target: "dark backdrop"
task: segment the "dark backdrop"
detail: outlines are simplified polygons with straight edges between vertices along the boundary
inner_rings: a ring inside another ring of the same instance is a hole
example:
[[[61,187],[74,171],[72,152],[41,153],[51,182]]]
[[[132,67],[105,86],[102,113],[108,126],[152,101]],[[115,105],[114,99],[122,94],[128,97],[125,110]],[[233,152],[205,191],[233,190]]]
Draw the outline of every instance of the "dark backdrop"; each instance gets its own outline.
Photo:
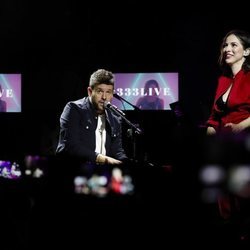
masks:
[[[145,164],[131,168],[136,191],[133,196],[122,199],[90,199],[72,195],[73,186],[72,177],[72,163],[54,164],[54,160],[48,168],[49,178],[33,179],[25,178],[12,182],[2,178],[0,182],[1,213],[1,234],[3,249],[10,249],[13,244],[19,249],[28,249],[19,245],[31,245],[31,249],[45,249],[48,245],[63,246],[67,243],[73,245],[90,243],[111,246],[110,236],[119,237],[124,244],[151,243],[155,246],[160,243],[168,244],[181,242],[198,244],[202,241],[213,246],[219,242],[231,244],[237,236],[237,246],[244,244],[244,238],[249,242],[249,234],[245,237],[232,226],[233,221],[229,223],[220,220],[216,204],[205,204],[200,200],[203,187],[197,177],[201,159],[208,162],[222,160],[234,161],[248,159],[249,153],[240,147],[235,150],[233,141],[215,141],[204,145],[199,143],[204,131],[202,126],[208,117],[215,90],[217,77],[219,73],[217,62],[221,40],[227,31],[236,28],[250,31],[248,6],[244,3],[225,4],[222,11],[218,10],[218,6],[202,1],[201,5],[187,6],[177,1],[168,6],[166,1],[161,5],[154,1],[149,4],[119,1],[115,4],[102,3],[88,4],[84,1],[69,0],[51,1],[36,1],[0,0],[0,73],[22,73],[22,113],[0,113],[0,160],[22,158],[27,154],[53,155],[57,143],[60,114],[67,101],[77,99],[87,94],[86,90],[90,74],[98,68],[105,68],[115,72],[179,72],[179,97],[183,116],[177,118],[173,111],[146,112],[127,112],[127,116],[131,121],[140,125],[144,132],[143,136],[135,137],[135,142],[126,136],[128,127],[124,124],[124,145],[130,156],[143,159]],[[245,208],[247,225],[249,230],[249,204]],[[159,163],[161,167],[150,168]]]
[[[21,72],[23,77],[22,94],[22,114],[1,114],[0,118],[1,140],[1,155],[11,155],[31,153],[53,154],[57,141],[60,114],[67,101],[79,98],[87,94],[86,90],[90,74],[98,68],[105,68],[115,72],[179,72],[179,98],[188,121],[193,125],[198,126],[204,123],[208,116],[216,85],[216,79],[219,73],[217,62],[220,42],[225,33],[233,28],[248,29],[246,15],[230,18],[232,15],[225,12],[205,9],[201,6],[201,10],[181,13],[179,7],[165,7],[157,4],[143,5],[134,3],[108,4],[81,4],[76,1],[70,1],[62,0],[58,3],[27,3],[15,0],[1,1],[0,20],[1,37],[0,42],[1,57],[0,72],[5,73]],[[160,138],[164,144],[170,147],[173,142],[177,124],[171,112],[144,112],[140,114],[129,112],[128,117],[133,122],[139,123],[146,133],[138,147],[150,154],[157,155],[158,150],[164,153],[164,147],[157,146]],[[152,149],[146,145],[154,144]]]

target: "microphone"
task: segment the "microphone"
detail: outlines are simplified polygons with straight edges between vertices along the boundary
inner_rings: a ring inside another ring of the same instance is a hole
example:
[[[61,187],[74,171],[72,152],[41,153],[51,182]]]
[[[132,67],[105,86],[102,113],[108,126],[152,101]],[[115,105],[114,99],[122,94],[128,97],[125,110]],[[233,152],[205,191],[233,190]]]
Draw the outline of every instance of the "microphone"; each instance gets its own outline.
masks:
[[[125,113],[123,112],[114,105],[113,105],[109,102],[105,101],[104,104],[104,108],[108,109],[114,112],[119,115],[125,116]]]

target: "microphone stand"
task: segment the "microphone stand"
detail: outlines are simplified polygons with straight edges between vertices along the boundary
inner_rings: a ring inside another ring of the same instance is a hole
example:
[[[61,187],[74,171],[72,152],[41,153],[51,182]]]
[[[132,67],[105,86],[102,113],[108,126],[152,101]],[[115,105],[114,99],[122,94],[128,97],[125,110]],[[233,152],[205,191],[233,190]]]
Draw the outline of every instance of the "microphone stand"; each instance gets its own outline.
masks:
[[[122,97],[115,93],[112,95],[117,99],[121,101],[121,100],[125,102],[134,108],[134,110],[135,110],[139,111],[140,109],[136,106],[131,103]]]
[[[136,142],[134,134],[135,135],[142,135],[143,132],[142,131],[139,127],[131,122],[123,115],[116,110],[112,110],[115,112],[132,128],[130,129],[128,129],[127,132],[127,136],[132,138],[133,150],[133,159],[137,158],[136,157]],[[140,109],[136,106],[131,103],[122,97],[114,93],[113,96],[117,99],[125,102],[134,108],[134,110],[135,110],[139,111]]]
[[[115,109],[111,109],[107,107],[107,109],[108,109],[112,112],[114,112],[124,120],[125,120],[127,124],[131,126],[133,129],[134,127],[135,133],[137,133],[138,135],[142,134],[142,130],[136,125],[129,121],[125,116],[126,115],[124,115],[116,110]]]

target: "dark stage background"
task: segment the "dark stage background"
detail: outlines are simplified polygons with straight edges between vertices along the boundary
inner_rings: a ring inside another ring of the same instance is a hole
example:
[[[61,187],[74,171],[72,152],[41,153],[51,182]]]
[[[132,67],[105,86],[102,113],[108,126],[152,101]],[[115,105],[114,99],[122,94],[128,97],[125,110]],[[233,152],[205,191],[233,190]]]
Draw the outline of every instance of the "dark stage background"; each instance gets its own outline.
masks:
[[[248,29],[246,15],[232,19],[228,17],[228,13],[212,10],[193,11],[181,14],[177,6],[167,9],[162,6],[132,3],[122,4],[81,4],[76,1],[62,1],[48,4],[42,3],[33,4],[11,0],[1,2],[0,25],[2,35],[0,43],[1,56],[0,73],[22,73],[23,80],[22,91],[22,114],[1,114],[1,152],[10,153],[25,153],[29,152],[51,154],[54,149],[58,135],[59,115],[67,101],[79,98],[87,94],[86,90],[90,74],[98,68],[106,68],[114,72],[179,72],[179,98],[186,115],[191,123],[197,125],[203,124],[209,113],[219,71],[217,63],[220,42],[225,33],[233,28]],[[166,135],[161,138],[166,142],[173,124],[170,112],[145,112],[139,116],[131,111],[128,115],[132,122],[139,122],[151,139],[156,131]]]
[[[213,99],[217,77],[220,73],[217,62],[221,40],[227,31],[236,28],[249,30],[249,15],[244,14],[244,6],[232,12],[226,10],[220,11],[216,7],[210,11],[196,5],[200,10],[181,13],[180,7],[168,7],[152,3],[148,4],[125,3],[109,4],[104,3],[84,4],[79,1],[71,1],[61,0],[58,4],[52,1],[48,4],[41,2],[28,3],[15,0],[3,0],[0,4],[0,28],[1,32],[0,47],[1,56],[0,73],[22,73],[22,113],[0,113],[0,159],[22,159],[27,154],[53,156],[57,143],[59,128],[59,117],[66,102],[86,96],[90,74],[99,68],[104,68],[116,72],[179,72],[179,97],[183,116],[178,118],[173,111],[144,112],[127,111],[126,115],[132,122],[140,125],[144,132],[143,136],[136,138],[136,147],[134,152],[133,143],[127,136],[128,127],[124,123],[124,135],[125,147],[130,157],[134,156],[149,165],[135,174],[144,190],[139,195],[139,201],[115,201],[115,207],[122,212],[122,222],[132,230],[133,240],[163,243],[166,237],[179,241],[195,225],[191,241],[197,241],[196,234],[205,242],[209,242],[210,238],[205,236],[206,227],[211,217],[216,216],[218,212],[214,206],[204,207],[197,198],[199,191],[196,173],[202,159],[204,146],[201,142],[204,134],[204,123],[208,117]],[[31,191],[29,183],[22,186],[17,195],[12,187],[8,188],[3,200],[9,202],[11,209],[6,205],[7,216],[5,222],[6,228],[16,228],[15,237],[24,245],[31,240],[32,244],[39,242],[41,234],[46,240],[42,243],[46,246],[56,230],[60,232],[54,240],[55,246],[60,242],[77,242],[83,236],[75,227],[74,220],[88,225],[92,222],[90,216],[97,216],[99,207],[109,214],[107,218],[96,217],[106,226],[98,226],[98,230],[104,231],[115,209],[108,210],[114,203],[107,201],[103,205],[100,200],[89,203],[58,193],[57,187],[51,191],[45,183],[36,183]],[[131,233],[123,226],[121,240],[130,239]],[[216,227],[209,228],[213,233],[220,232],[224,225],[220,224]],[[121,224],[117,225],[115,218],[109,229],[121,228]],[[72,238],[66,239],[69,228],[76,234]],[[173,166],[181,167],[170,176]],[[82,210],[91,214],[88,219],[82,214]],[[52,172],[56,175],[61,171],[57,167]],[[152,231],[158,233],[159,237],[152,238]],[[96,224],[91,224],[89,229],[96,230]],[[21,216],[15,212],[15,205],[20,211]],[[200,210],[205,211],[206,216],[199,215]],[[50,228],[44,233],[42,226]],[[124,219],[126,214],[131,216],[129,220]],[[213,236],[220,240],[221,234]],[[240,11],[241,16],[236,16],[236,11]],[[138,236],[141,229],[144,236]],[[222,236],[228,237],[227,230]],[[156,170],[152,173],[152,168],[152,164]],[[161,197],[168,197],[167,202]],[[129,204],[129,210],[124,209]],[[106,231],[105,237],[110,237]],[[10,216],[11,224],[7,221]],[[6,237],[11,241],[11,236]]]
[[[56,143],[59,121],[59,115],[67,101],[79,98],[87,94],[86,90],[90,73],[99,68],[107,68],[114,72],[179,72],[179,98],[189,119],[195,124],[203,123],[208,116],[216,84],[216,77],[219,72],[217,62],[220,42],[225,33],[233,28],[248,29],[245,15],[232,19],[227,17],[227,13],[213,10],[193,11],[186,13],[180,13],[179,8],[175,7],[167,9],[160,5],[128,3],[120,5],[102,3],[96,4],[81,4],[76,1],[62,1],[48,4],[42,3],[33,4],[13,0],[1,2],[0,23],[2,34],[0,45],[2,62],[0,66],[0,71],[4,73],[22,73],[23,78],[22,95],[22,102],[23,108],[21,114],[1,114],[1,127],[2,135],[1,152],[16,153],[33,151],[39,153],[52,153]],[[155,130],[170,131],[166,128],[171,123],[168,112],[160,112],[153,114],[149,112],[144,112],[143,116],[150,119],[154,115],[154,121],[146,129],[153,133]],[[138,119],[131,111],[129,115],[133,121]]]

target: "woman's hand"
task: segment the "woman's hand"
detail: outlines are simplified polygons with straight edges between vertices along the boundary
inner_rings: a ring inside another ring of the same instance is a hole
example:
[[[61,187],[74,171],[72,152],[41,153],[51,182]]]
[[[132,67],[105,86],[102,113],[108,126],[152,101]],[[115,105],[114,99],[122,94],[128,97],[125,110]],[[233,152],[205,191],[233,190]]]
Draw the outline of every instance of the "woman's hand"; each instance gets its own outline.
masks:
[[[216,130],[212,127],[211,126],[207,128],[207,135],[212,135],[216,134]]]
[[[246,128],[241,124],[227,123],[224,127],[230,128],[232,133],[235,133],[236,134],[241,132]]]

